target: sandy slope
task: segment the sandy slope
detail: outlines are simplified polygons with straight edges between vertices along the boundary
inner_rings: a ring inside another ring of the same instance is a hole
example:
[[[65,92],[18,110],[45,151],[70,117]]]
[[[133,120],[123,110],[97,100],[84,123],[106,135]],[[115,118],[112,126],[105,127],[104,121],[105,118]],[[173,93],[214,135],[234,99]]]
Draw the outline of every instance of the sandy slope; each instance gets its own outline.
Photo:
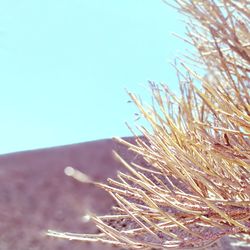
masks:
[[[97,230],[89,223],[85,223],[81,222],[81,217],[89,210],[98,214],[102,214],[108,211],[112,203],[111,198],[103,191],[98,189],[90,184],[82,184],[69,177],[64,174],[64,168],[67,166],[72,166],[82,171],[95,180],[101,181],[105,181],[108,176],[113,176],[120,165],[112,158],[112,149],[122,150],[118,145],[110,140],[97,141],[59,147],[4,155],[0,157],[0,216],[1,220],[0,227],[0,249],[23,250],[39,250],[43,249],[50,250],[75,249],[93,249],[91,244],[86,245],[78,242],[73,242],[46,237],[44,233],[48,229],[54,229],[62,231],[79,232],[94,232]],[[101,249],[111,249],[109,246],[105,247]]]
[[[92,179],[104,182],[107,177],[112,177],[121,166],[112,156],[112,150],[114,149],[121,153],[125,159],[131,160],[134,156],[121,146],[111,140],[96,141],[59,147],[16,153],[0,156],[0,250],[64,250],[105,249],[113,249],[113,246],[105,245],[91,244],[52,238],[45,236],[45,232],[49,229],[81,233],[82,232],[96,232],[96,228],[90,223],[84,223],[81,219],[84,214],[89,211],[99,214],[103,214],[108,212],[113,203],[112,199],[103,191],[90,184],[82,184],[64,174],[64,168],[67,166],[72,166],[82,171],[91,177]],[[227,241],[223,241],[217,245],[214,249],[234,249],[229,247]]]

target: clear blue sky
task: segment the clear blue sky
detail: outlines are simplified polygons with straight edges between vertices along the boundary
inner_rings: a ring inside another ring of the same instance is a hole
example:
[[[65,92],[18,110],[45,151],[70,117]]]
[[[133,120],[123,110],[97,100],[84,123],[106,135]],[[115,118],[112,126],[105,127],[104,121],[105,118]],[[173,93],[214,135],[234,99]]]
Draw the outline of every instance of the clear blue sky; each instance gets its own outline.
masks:
[[[175,11],[166,5],[160,0],[128,0],[124,1],[112,0],[10,0],[6,1],[0,0],[0,82],[1,86],[0,97],[0,154],[23,150],[67,144],[112,137],[131,135],[124,123],[127,121],[133,125],[135,108],[127,102],[128,98],[124,88],[139,94],[143,97],[146,92],[144,87],[149,79],[158,82],[164,82],[175,88],[177,83],[174,71],[167,61],[173,61],[177,51],[183,51],[185,44],[173,36],[171,32],[184,34],[184,27]]]

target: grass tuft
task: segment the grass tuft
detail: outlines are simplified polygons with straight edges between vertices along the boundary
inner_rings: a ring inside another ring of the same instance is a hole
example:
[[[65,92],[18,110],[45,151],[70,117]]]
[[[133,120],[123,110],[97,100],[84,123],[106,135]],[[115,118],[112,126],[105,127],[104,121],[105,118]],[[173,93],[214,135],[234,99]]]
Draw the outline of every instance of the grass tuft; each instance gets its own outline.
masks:
[[[150,128],[138,127],[144,137],[136,137],[135,145],[121,139],[116,139],[145,160],[147,167],[125,162],[116,152],[115,155],[123,164],[129,173],[118,173],[116,180],[108,179],[108,185],[98,184],[112,195],[117,204],[113,214],[99,217],[91,215],[92,220],[101,231],[98,235],[80,235],[64,233],[49,232],[49,235],[71,239],[111,243],[125,248],[142,249],[152,248],[191,249],[208,246],[225,235],[232,235],[250,245],[250,102],[250,26],[250,5],[248,0],[200,0],[164,1],[171,5],[186,17],[188,41],[196,51],[180,61],[176,70],[180,88],[180,96],[176,96],[164,85],[149,83],[154,101],[152,107],[145,107],[136,95],[129,93],[130,98],[138,108],[140,115],[147,120]]]

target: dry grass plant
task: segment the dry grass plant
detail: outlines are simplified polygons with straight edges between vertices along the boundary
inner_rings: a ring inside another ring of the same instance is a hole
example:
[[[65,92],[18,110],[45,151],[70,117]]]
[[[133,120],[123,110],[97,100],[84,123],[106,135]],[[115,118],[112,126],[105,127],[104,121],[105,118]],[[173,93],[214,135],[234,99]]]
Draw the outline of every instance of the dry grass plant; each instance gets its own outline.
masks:
[[[154,101],[153,105],[145,106],[134,94],[129,93],[131,98],[150,125],[150,129],[140,126],[138,128],[144,137],[135,136],[136,144],[131,144],[121,139],[117,139],[146,161],[147,167],[125,162],[117,153],[116,155],[131,174],[118,173],[117,180],[108,179],[109,185],[97,184],[108,191],[117,203],[111,214],[97,217],[93,215],[91,217],[101,231],[99,235],[92,235],[49,232],[53,236],[78,240],[110,243],[126,248],[155,248],[186,249],[207,246],[225,235],[235,235],[249,244],[250,226],[250,75],[250,3],[246,0],[205,0],[177,0],[173,2],[165,1],[187,17],[187,40],[197,51],[186,57],[186,62],[179,60],[180,67],[176,67],[180,88],[181,96],[177,97],[164,85],[150,84]],[[206,71],[206,76],[196,73],[194,69],[200,72]],[[197,82],[203,86],[197,88]]]

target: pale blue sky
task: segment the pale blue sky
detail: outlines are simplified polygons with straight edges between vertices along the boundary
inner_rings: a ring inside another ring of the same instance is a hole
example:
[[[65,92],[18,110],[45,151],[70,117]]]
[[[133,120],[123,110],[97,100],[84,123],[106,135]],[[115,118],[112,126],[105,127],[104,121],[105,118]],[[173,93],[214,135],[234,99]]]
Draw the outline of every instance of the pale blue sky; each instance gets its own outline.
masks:
[[[124,1],[114,0],[12,0],[6,1],[0,0],[0,113],[1,117],[0,130],[0,154],[9,152],[74,143],[116,136],[131,135],[123,122],[127,121],[133,125],[135,108],[127,102],[128,98],[124,88],[139,93],[143,98],[148,80],[167,83],[175,89],[177,82],[174,71],[168,62],[173,61],[177,52],[183,50],[185,45],[171,34],[172,31],[183,35],[184,30],[183,24],[179,21],[180,17],[160,0],[128,0]]]

